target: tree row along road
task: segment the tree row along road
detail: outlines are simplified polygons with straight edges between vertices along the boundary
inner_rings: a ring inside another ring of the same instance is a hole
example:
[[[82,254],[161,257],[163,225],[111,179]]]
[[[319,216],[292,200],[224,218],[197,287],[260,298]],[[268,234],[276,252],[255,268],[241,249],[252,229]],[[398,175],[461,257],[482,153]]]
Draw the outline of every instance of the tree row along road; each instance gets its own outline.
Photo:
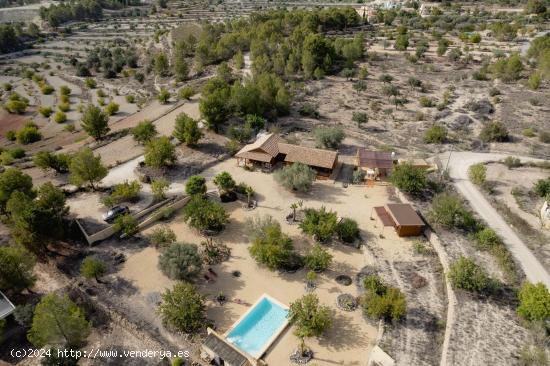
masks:
[[[449,153],[445,153],[440,156],[441,160],[445,165],[448,159],[449,173],[458,192],[462,194],[477,213],[490,227],[498,233],[509,250],[524,271],[528,280],[534,283],[542,282],[550,289],[550,276],[544,266],[530,250],[477,188],[469,179],[468,174],[468,170],[471,165],[491,161],[497,161],[506,158],[506,154],[463,152],[452,152],[449,159]],[[544,160],[534,158],[520,157],[522,161],[542,161]]]

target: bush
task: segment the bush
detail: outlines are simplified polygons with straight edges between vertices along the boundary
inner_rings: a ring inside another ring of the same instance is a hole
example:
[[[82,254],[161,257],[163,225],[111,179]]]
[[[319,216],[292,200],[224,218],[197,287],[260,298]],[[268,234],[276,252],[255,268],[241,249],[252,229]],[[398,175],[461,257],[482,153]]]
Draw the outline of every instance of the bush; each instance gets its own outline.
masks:
[[[508,156],[501,162],[509,169],[520,167],[522,166],[521,160],[519,158],[510,156]]]
[[[52,107],[50,106],[42,106],[38,108],[38,111],[43,117],[48,118],[53,112]]]
[[[127,236],[133,236],[138,230],[138,224],[137,220],[133,216],[129,214],[124,214],[126,215],[118,216],[115,220],[114,227],[116,231],[121,233]]]
[[[158,101],[162,104],[164,104],[168,103],[169,100],[171,95],[170,96],[170,92],[167,89],[163,88],[162,88],[157,96]]]
[[[70,107],[70,104],[66,102],[65,102],[58,104],[58,110],[62,112],[66,112],[69,111]]]
[[[339,239],[347,243],[353,243],[360,235],[360,233],[357,222],[354,220],[349,218],[345,218],[339,222],[336,228],[336,234],[338,235]]]
[[[32,321],[34,313],[34,306],[31,304],[27,304],[23,305],[18,305],[14,311],[14,317],[18,324],[19,324],[25,328],[30,328],[31,324],[32,326]]]
[[[64,85],[62,86],[61,86],[59,90],[60,94],[60,95],[64,95],[69,96],[71,94],[71,90],[68,86]]]
[[[489,228],[483,228],[474,234],[474,236],[476,247],[482,250],[491,250],[502,244],[501,240],[497,233],[493,229]]]
[[[423,97],[420,97],[419,102],[422,107],[432,107],[436,105],[432,99],[425,96],[421,96]]]
[[[162,226],[152,230],[151,234],[147,237],[152,245],[156,247],[163,249],[167,247],[176,242],[176,235],[173,230],[166,226]]]
[[[337,223],[337,213],[332,211],[327,211],[323,205],[320,210],[309,208],[304,210],[304,219],[299,225],[303,232],[314,237],[318,242],[325,242],[331,238],[336,231]]]
[[[35,142],[41,140],[42,136],[37,127],[37,126],[32,123],[27,123],[27,125],[21,129],[16,132],[16,139],[19,144],[27,144]]]
[[[143,120],[136,126],[131,130],[132,135],[134,140],[139,143],[144,144],[152,140],[158,133],[154,124],[147,120]]]
[[[315,128],[314,133],[317,147],[333,149],[339,148],[338,147],[344,138],[345,135],[342,129],[338,128]]]
[[[49,84],[44,83],[40,88],[41,92],[45,95],[49,95],[53,93],[55,91],[54,87]]]
[[[198,125],[198,122],[184,113],[180,113],[176,118],[175,127],[174,126],[173,136],[183,143],[190,146],[195,145],[200,139],[203,135]]]
[[[200,273],[202,269],[202,260],[199,254],[197,246],[193,244],[181,243],[173,243],[160,255],[158,263],[159,268],[169,279],[188,281],[195,279]]]
[[[251,230],[253,237],[252,243],[249,249],[250,254],[257,262],[262,264],[273,270],[284,268],[291,257],[294,250],[291,238],[282,232],[279,224],[272,220],[268,220],[261,222]]]
[[[480,133],[479,138],[484,142],[504,142],[508,141],[509,137],[508,131],[502,123],[497,121],[498,122],[491,122],[485,125],[482,129]]]
[[[274,177],[277,182],[287,189],[300,192],[306,192],[310,190],[316,177],[316,172],[310,167],[301,163],[294,163],[291,165],[286,165],[275,173]]]
[[[487,273],[486,271],[471,259],[461,256],[459,259],[451,263],[448,274],[447,274],[451,283],[454,288],[461,289],[471,292],[483,293],[487,293],[493,290],[497,284]]]
[[[550,294],[544,283],[531,284],[533,283],[526,282],[522,286],[518,294],[519,304],[517,312],[521,317],[529,321],[546,321],[550,316]]]
[[[190,100],[192,96],[196,94],[196,93],[193,87],[189,86],[185,86],[178,91],[178,95],[179,99],[183,99]]]
[[[482,163],[478,163],[478,164],[471,165],[468,170],[469,178],[472,182],[473,183],[479,186],[483,185],[486,181],[486,174],[487,170],[486,166]]]
[[[535,130],[532,128],[526,128],[522,130],[522,135],[526,137],[532,137],[536,136]]]
[[[459,228],[467,230],[475,229],[477,223],[471,212],[465,207],[459,197],[446,193],[440,193],[433,198],[431,207],[430,216],[434,222],[448,228]]]
[[[11,130],[10,130],[6,132],[5,137],[8,141],[15,141],[16,139],[16,132]]]
[[[395,167],[390,177],[391,182],[400,189],[405,192],[414,195],[419,195],[427,186],[426,170],[414,166],[410,163],[404,163],[396,166]]]
[[[425,131],[424,137],[424,141],[427,143],[435,143],[439,144],[444,143],[447,139],[447,130],[444,126],[438,125],[433,125]]]
[[[189,177],[187,181],[185,186],[185,190],[186,194],[191,195],[204,195],[207,191],[206,181],[204,177],[198,175],[194,175],[194,176]]]
[[[220,232],[228,221],[229,216],[221,205],[218,203],[210,201],[199,196],[194,196],[184,208],[183,213],[184,220],[192,227],[202,232],[207,231],[211,231]]]
[[[361,127],[363,124],[368,122],[368,117],[367,113],[363,112],[353,112],[352,117],[352,121],[356,123],[358,127]]]
[[[88,88],[91,89],[95,89],[97,85],[96,81],[92,78],[89,78],[89,77],[85,79],[85,83]]]
[[[186,333],[194,333],[201,329],[205,326],[206,314],[205,298],[191,283],[180,282],[175,284],[173,288],[165,291],[162,295],[162,301],[159,306],[158,311],[164,324]]]
[[[365,179],[366,173],[363,169],[358,169],[353,171],[352,180],[353,184],[359,184],[363,183]]]
[[[545,197],[549,195],[550,193],[550,177],[546,179],[541,179],[536,182],[533,188],[533,190],[537,195],[541,197]]]
[[[122,202],[135,202],[139,200],[139,195],[141,188],[141,184],[136,180],[130,182],[127,180],[122,183],[115,185],[113,190],[109,197],[113,204],[114,205],[118,204]]]
[[[115,114],[119,111],[119,105],[116,103],[112,101],[108,103],[104,110],[105,110],[105,113],[109,116],[111,116]]]
[[[154,198],[158,201],[162,200],[166,198],[166,192],[171,184],[165,179],[163,178],[159,178],[154,180],[153,180],[151,184],[151,188]]]
[[[97,280],[100,277],[106,272],[106,266],[102,261],[91,256],[87,256],[81,263],[80,272],[82,276],[89,279],[93,278]]]
[[[67,121],[67,117],[65,113],[61,111],[57,111],[59,112],[56,112],[53,118],[56,123],[63,123]]]
[[[322,247],[319,244],[315,244],[307,253],[304,257],[304,262],[307,268],[311,270],[316,272],[320,272],[326,270],[330,265],[332,261],[332,256],[326,249]]]
[[[539,141],[546,144],[550,143],[550,132],[545,131],[541,131],[539,134]]]
[[[58,173],[67,173],[71,159],[69,155],[62,153],[55,154],[51,152],[46,151],[42,151],[35,154],[33,158],[33,162],[35,165],[43,170],[51,169]]]
[[[530,89],[535,90],[539,89],[542,79],[540,74],[536,72],[529,77],[527,84]]]
[[[125,98],[127,102],[131,104],[135,103],[135,96],[130,94],[128,96],[127,94]]]
[[[145,160],[145,165],[155,168],[161,168],[173,164],[176,160],[175,148],[168,137],[162,135],[162,137],[149,141],[145,146],[145,150],[144,154]]]
[[[384,284],[378,276],[367,276],[364,280],[363,284],[366,291],[363,300],[363,311],[365,315],[373,319],[383,319],[387,321],[397,321],[403,317],[406,313],[406,299],[399,289]]]

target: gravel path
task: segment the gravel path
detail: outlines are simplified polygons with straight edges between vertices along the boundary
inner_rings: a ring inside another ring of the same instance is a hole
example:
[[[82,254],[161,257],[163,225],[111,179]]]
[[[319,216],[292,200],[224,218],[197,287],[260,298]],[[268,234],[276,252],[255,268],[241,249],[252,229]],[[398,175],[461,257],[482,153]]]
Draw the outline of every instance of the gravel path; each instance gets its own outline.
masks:
[[[503,154],[487,153],[459,152],[452,152],[449,160],[449,153],[445,153],[440,156],[442,162],[449,161],[449,173],[457,190],[467,199],[471,206],[484,221],[503,238],[503,240],[511,253],[521,266],[529,281],[535,283],[542,282],[550,289],[550,276],[547,271],[541,263],[495,209],[491,205],[473,183],[471,183],[468,177],[468,168],[473,164],[500,160],[508,156]],[[521,157],[521,161],[543,161],[540,159]]]

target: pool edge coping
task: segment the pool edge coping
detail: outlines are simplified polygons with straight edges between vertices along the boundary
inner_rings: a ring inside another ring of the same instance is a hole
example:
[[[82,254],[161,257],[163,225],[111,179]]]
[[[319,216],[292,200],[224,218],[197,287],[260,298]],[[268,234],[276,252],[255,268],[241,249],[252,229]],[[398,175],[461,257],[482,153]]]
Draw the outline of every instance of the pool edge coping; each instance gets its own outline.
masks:
[[[271,296],[264,292],[249,308],[248,310],[239,317],[223,335],[226,341],[243,353],[248,356],[255,360],[261,359],[269,348],[282,333],[290,323],[287,317],[283,323],[266,342],[264,347],[260,351],[257,356],[255,356],[243,350],[229,340],[227,336],[261,301],[265,298],[280,306],[284,309],[288,311],[289,307],[280,301]]]

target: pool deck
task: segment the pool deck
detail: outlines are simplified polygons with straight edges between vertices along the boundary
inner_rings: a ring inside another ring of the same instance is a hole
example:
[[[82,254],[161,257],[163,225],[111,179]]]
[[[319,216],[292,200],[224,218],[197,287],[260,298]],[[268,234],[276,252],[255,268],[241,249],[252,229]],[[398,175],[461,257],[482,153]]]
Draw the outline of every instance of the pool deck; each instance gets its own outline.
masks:
[[[245,351],[241,349],[231,342],[227,337],[233,330],[236,327],[254,310],[262,300],[267,299],[271,302],[276,304],[282,308],[288,311],[289,307],[278,300],[269,295],[265,293],[259,297],[253,305],[249,307],[249,308],[224,334],[226,341],[232,345],[248,355],[255,360],[259,360],[265,353],[274,342],[281,334],[286,328],[290,324],[287,318],[283,323],[271,337],[266,341],[264,346],[258,354],[252,355]]]

